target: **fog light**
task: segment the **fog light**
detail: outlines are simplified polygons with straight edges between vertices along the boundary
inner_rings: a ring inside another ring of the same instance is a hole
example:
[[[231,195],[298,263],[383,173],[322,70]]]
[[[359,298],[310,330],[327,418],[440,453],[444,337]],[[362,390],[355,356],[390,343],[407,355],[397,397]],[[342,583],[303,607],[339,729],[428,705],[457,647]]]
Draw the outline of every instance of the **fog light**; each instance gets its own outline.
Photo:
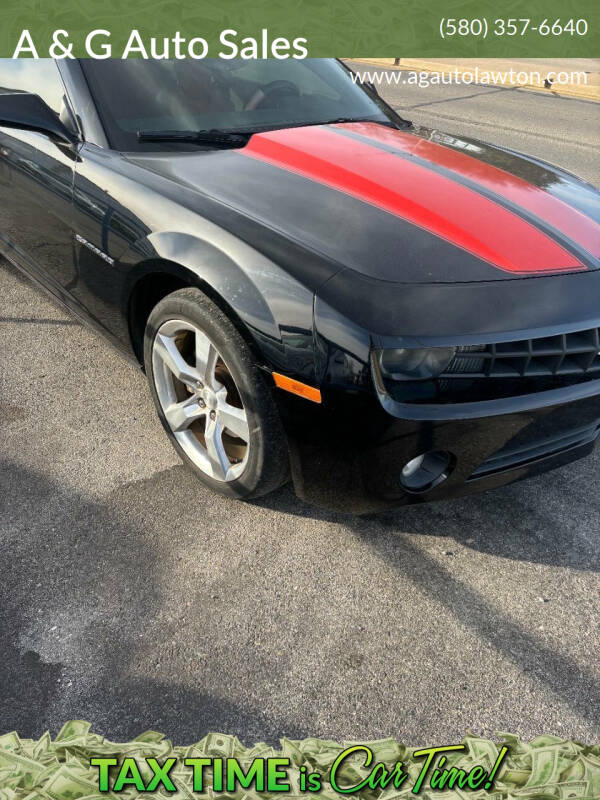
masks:
[[[439,485],[448,478],[454,466],[454,458],[452,454],[446,451],[430,451],[414,458],[407,462],[401,471],[400,483],[405,490],[416,493],[428,491]]]

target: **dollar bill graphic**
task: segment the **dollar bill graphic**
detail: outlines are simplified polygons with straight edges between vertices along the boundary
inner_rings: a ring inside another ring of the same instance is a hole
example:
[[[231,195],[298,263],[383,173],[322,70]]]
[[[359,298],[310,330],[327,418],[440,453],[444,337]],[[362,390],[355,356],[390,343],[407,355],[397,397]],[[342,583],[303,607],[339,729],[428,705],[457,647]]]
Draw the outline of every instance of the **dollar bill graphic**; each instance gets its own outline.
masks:
[[[112,742],[92,732],[89,722],[68,721],[54,740],[47,731],[38,740],[22,738],[15,731],[0,736],[0,800],[145,800],[155,799],[198,800],[221,797],[225,800],[266,800],[284,796],[279,793],[258,793],[251,788],[238,787],[230,794],[215,792],[210,786],[200,795],[193,792],[191,770],[185,768],[183,761],[185,757],[237,758],[245,771],[255,758],[283,757],[288,759],[287,780],[291,788],[285,799],[311,797],[301,789],[301,768],[319,772],[322,777],[322,790],[315,797],[319,800],[335,800],[341,798],[326,781],[333,763],[342,751],[353,745],[366,745],[372,750],[374,763],[382,761],[391,771],[399,760],[410,777],[399,789],[390,785],[385,790],[366,788],[351,795],[356,800],[407,800],[414,797],[412,787],[424,760],[414,758],[414,750],[391,738],[370,741],[338,743],[313,737],[305,740],[281,739],[280,750],[263,742],[247,748],[235,736],[212,732],[196,743],[177,747],[159,731],[146,731],[131,741],[123,743]],[[469,791],[456,787],[435,792],[425,785],[419,795],[420,800],[600,800],[600,746],[587,746],[547,734],[525,743],[510,733],[500,733],[499,743],[469,734],[464,738],[464,750],[448,752],[445,768],[456,767],[467,772],[478,764],[488,770],[495,764],[502,744],[509,747],[492,791]],[[98,793],[98,771],[88,761],[94,756],[116,757],[120,764],[127,755],[136,758],[143,777],[147,780],[153,775],[144,758],[152,756],[161,761],[169,757],[179,758],[171,774],[178,791],[170,794],[163,787],[154,795],[141,795],[135,786],[128,786],[119,795]],[[337,774],[338,785],[356,785],[370,774],[361,750],[344,761]]]
[[[94,783],[90,776],[89,780],[83,777],[78,773],[66,766],[60,766],[56,772],[45,785],[43,791],[52,800],[76,800],[94,793],[99,793],[97,784]]]
[[[532,749],[532,771],[530,779],[525,786],[528,788],[546,785],[552,782],[556,782],[559,771],[559,751],[556,746]]]
[[[21,744],[19,736],[16,732],[11,732],[0,736],[0,750],[6,750],[10,751],[19,752],[21,748]]]

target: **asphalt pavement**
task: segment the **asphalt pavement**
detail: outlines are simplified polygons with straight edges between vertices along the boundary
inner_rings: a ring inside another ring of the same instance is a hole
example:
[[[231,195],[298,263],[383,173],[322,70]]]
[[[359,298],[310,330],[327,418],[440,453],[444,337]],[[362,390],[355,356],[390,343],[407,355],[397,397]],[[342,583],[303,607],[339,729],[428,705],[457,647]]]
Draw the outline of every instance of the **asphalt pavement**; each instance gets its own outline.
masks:
[[[528,738],[546,732],[590,742],[600,737],[600,453],[559,471],[479,496],[360,518],[317,510],[299,501],[288,487],[259,502],[244,504],[212,495],[183,468],[158,424],[142,374],[4,262],[0,263],[0,733],[16,728],[27,737],[57,731],[67,718],[88,718],[96,731],[118,740],[154,727],[181,743],[198,740],[210,729],[237,734],[244,743],[309,736],[352,739],[394,736],[412,744],[452,744],[468,730],[484,734],[509,730]],[[401,86],[384,92],[400,113],[418,123],[494,141],[556,162],[596,184],[600,183],[600,105],[511,89]]]

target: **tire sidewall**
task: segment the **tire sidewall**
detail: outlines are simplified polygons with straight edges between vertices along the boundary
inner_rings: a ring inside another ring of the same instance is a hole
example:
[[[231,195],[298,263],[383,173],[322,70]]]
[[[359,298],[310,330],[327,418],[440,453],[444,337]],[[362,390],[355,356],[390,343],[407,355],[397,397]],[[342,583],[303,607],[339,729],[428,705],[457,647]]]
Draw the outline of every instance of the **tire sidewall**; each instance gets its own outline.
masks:
[[[285,437],[275,402],[262,370],[257,365],[250,349],[237,329],[226,315],[199,290],[191,288],[177,291],[163,299],[153,310],[147,322],[144,339],[144,363],[154,402],[162,425],[184,463],[211,489],[225,495],[248,499],[268,493],[283,483],[289,471],[289,462]],[[246,412],[250,433],[249,448],[246,467],[240,477],[230,482],[215,480],[196,465],[179,444],[165,417],[155,385],[152,354],[154,340],[159,329],[166,322],[175,318],[198,327],[209,337],[227,366],[234,380]]]

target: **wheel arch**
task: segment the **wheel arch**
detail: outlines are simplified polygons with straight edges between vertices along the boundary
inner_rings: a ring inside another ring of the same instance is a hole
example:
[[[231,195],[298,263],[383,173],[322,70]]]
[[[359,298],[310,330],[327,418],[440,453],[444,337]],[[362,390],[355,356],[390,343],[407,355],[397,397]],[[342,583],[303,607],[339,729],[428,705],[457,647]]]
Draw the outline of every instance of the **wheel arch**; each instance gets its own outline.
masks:
[[[136,280],[130,287],[127,300],[127,314],[131,347],[139,363],[143,365],[143,342],[146,323],[153,309],[164,297],[182,288],[191,287],[197,288],[213,301],[230,319],[253,351],[257,359],[260,359],[260,350],[255,340],[235,309],[210,283],[195,272],[178,263],[160,258],[151,258],[139,264],[141,271]]]
[[[173,232],[152,233],[128,249],[119,261],[127,276],[123,286],[122,313],[129,321],[130,342],[138,360],[143,351],[139,345],[147,318],[152,308],[169,292],[185,286],[196,286],[223,310],[236,326],[256,356],[257,362],[279,371],[290,371],[310,381],[315,377],[313,304],[314,291],[301,284],[281,267],[249,245],[225,232],[219,237],[212,236],[210,241],[193,234]]]
[[[164,232],[151,235],[129,248],[119,262],[127,271],[127,279],[123,287],[122,310],[129,322],[130,343],[138,360],[143,361],[143,334],[146,321],[153,307],[168,293],[187,286],[196,286],[227,314],[258,357],[261,351],[260,342],[263,337],[279,339],[279,327],[274,313],[253,278],[252,271],[263,276],[270,270],[274,273],[281,271],[262,256],[241,243],[242,253],[229,253],[212,243],[188,234],[173,232]],[[240,265],[245,254],[248,266],[244,267]]]

